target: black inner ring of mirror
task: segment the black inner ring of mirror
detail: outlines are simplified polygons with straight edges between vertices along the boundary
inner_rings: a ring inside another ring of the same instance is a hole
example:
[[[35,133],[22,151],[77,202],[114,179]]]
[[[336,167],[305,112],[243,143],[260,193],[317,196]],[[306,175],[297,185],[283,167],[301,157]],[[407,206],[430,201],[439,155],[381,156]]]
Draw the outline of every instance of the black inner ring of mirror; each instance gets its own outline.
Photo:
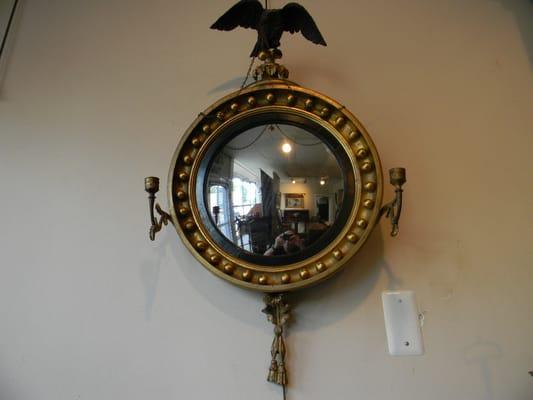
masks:
[[[326,247],[340,233],[349,217],[356,196],[355,179],[350,160],[343,147],[332,134],[319,124],[301,115],[274,111],[259,114],[240,120],[225,128],[211,144],[200,162],[197,179],[196,194],[200,216],[210,235],[219,246],[226,252],[237,258],[250,263],[267,266],[282,266],[298,262],[307,259]],[[215,158],[225,145],[238,135],[250,129],[263,125],[271,124],[282,124],[291,125],[301,128],[322,140],[335,156],[341,169],[344,193],[343,200],[339,213],[333,225],[315,242],[302,250],[292,254],[269,256],[251,253],[237,246],[225,236],[217,227],[208,211],[208,175]]]

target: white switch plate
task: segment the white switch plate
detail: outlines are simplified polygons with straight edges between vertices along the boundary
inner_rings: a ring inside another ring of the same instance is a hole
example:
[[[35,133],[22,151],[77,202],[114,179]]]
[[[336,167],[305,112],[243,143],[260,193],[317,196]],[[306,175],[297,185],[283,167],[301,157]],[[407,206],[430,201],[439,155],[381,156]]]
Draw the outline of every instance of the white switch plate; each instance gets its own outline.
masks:
[[[409,290],[403,291],[386,291],[382,292],[382,298],[384,315],[389,351],[390,354],[396,356],[421,355],[424,353],[418,310],[416,303],[414,292]]]

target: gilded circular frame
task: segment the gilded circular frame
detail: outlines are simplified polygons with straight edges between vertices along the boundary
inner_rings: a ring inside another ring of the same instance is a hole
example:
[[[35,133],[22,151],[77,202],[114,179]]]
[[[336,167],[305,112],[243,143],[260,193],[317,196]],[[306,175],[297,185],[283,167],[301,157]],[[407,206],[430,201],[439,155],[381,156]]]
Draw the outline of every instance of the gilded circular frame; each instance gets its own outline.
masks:
[[[378,220],[383,191],[383,180],[380,160],[375,146],[362,124],[339,103],[323,95],[285,80],[271,80],[260,82],[224,97],[198,116],[184,135],[173,156],[168,177],[168,192],[171,218],[178,233],[187,247],[200,263],[217,276],[241,287],[266,292],[285,292],[309,286],[325,279],[334,273],[362,247]],[[214,140],[235,123],[247,118],[254,118],[265,113],[284,113],[308,119],[319,125],[329,132],[350,161],[352,176],[358,178],[357,192],[348,217],[343,226],[329,244],[308,258],[289,264],[272,267],[246,261],[229,253],[213,239],[200,212],[196,198],[197,185],[203,185],[198,180],[198,170],[205,153]]]

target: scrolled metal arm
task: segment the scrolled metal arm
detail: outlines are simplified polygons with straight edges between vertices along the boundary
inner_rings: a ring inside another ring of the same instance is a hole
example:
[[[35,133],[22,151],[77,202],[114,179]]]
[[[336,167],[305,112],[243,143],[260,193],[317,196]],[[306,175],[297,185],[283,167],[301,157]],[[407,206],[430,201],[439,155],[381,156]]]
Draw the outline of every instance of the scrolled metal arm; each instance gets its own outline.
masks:
[[[402,209],[403,191],[402,186],[406,181],[406,172],[405,168],[393,168],[389,170],[390,178],[390,182],[395,188],[395,199],[384,205],[381,209],[379,215],[379,220],[384,214],[386,218],[390,218],[392,227],[391,232],[391,236],[396,237],[399,232],[399,222]]]
[[[146,177],[145,180],[145,191],[148,192],[149,196],[148,195],[151,224],[149,231],[150,240],[154,241],[155,239],[156,233],[160,231],[164,225],[168,225],[169,220],[172,224],[171,216],[160,207],[160,205],[155,203],[156,198],[156,194],[159,190],[159,178],[155,177]],[[155,214],[154,209],[160,216],[158,220]]]

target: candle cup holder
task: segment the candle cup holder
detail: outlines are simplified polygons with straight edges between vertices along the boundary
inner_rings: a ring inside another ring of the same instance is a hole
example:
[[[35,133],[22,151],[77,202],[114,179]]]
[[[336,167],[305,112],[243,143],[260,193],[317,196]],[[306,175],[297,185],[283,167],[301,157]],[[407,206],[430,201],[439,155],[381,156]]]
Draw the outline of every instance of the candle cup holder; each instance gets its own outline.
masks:
[[[395,199],[383,206],[380,211],[379,218],[381,218],[384,214],[386,218],[390,218],[392,227],[391,232],[391,236],[396,237],[399,232],[399,222],[402,209],[403,191],[402,187],[406,182],[406,169],[398,167],[389,170],[390,183],[395,187]]]
[[[145,190],[148,194],[149,205],[151,224],[149,231],[150,240],[154,241],[157,232],[158,232],[162,229],[163,225],[167,225],[169,221],[172,222],[171,217],[168,213],[162,210],[159,204],[155,203],[156,198],[156,194],[159,190],[159,177],[145,177]],[[159,221],[155,214],[154,209],[160,214]]]

